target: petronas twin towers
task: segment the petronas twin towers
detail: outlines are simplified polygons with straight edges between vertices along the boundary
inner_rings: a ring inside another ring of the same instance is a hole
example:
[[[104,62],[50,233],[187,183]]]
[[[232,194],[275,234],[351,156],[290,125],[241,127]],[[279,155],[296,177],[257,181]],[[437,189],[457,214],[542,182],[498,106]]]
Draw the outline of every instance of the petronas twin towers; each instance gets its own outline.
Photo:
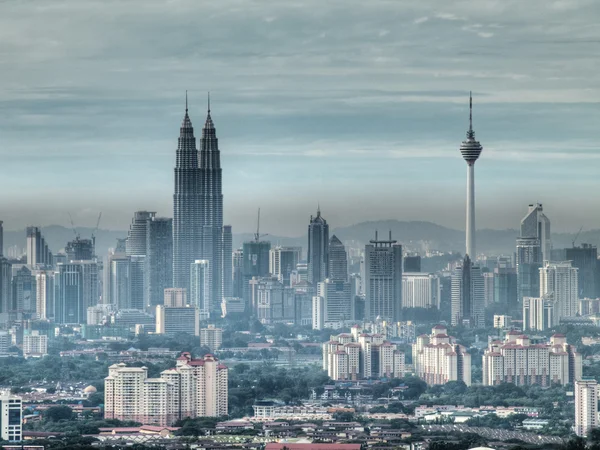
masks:
[[[231,265],[231,227],[223,227],[222,170],[220,164],[220,154],[216,132],[210,113],[210,100],[205,124],[203,128],[198,151],[191,121],[189,117],[186,97],[186,107],[184,119],[180,129],[174,173],[175,178],[173,236],[173,281],[175,287],[186,288],[190,293],[191,265],[197,260],[206,260],[209,264],[209,310],[202,313],[219,314],[222,297],[231,296],[230,289],[231,283],[224,279],[223,274],[229,273],[226,264]]]

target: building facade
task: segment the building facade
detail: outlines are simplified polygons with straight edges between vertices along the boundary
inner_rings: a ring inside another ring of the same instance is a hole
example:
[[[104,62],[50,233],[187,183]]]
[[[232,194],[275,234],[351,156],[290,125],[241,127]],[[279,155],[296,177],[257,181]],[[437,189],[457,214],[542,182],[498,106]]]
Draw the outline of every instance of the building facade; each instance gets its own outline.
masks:
[[[431,335],[421,335],[417,337],[415,342],[412,346],[413,362],[415,374],[429,385],[435,385],[444,384],[450,381],[463,381],[467,386],[471,386],[471,355],[464,346],[457,344],[455,338],[447,334],[447,328],[442,325],[437,325],[432,330]]]
[[[326,221],[321,215],[320,207],[315,217],[311,216],[308,228],[308,246],[307,259],[308,281],[314,286],[328,277],[329,249],[329,226]]]
[[[8,393],[0,393],[0,440],[11,442],[18,442],[22,440],[22,399]]]
[[[578,269],[572,266],[571,261],[559,262],[555,262],[545,261],[543,267],[539,269],[540,285],[539,297],[545,297],[551,301],[553,305],[553,325],[558,325],[562,318],[572,317],[576,316],[579,308],[578,285]]]
[[[109,373],[105,380],[105,419],[133,420],[143,424],[169,426],[184,418],[207,417],[218,417],[228,414],[228,391],[227,387],[228,369],[212,355],[206,355],[201,359],[192,359],[189,353],[184,353],[177,359],[176,368],[161,372],[160,378],[148,378],[148,368],[128,367],[124,364],[116,364],[109,367]]]
[[[438,275],[426,273],[404,272],[402,276],[402,294],[403,308],[440,308],[440,303],[441,287]]]
[[[154,216],[146,222],[146,244],[147,246],[145,256],[145,287],[146,291],[145,298],[146,305],[145,306],[148,311],[153,311],[156,306],[162,303],[164,290],[173,286],[173,219]]]
[[[300,258],[302,250],[301,247],[288,247],[276,246],[278,247],[271,248],[269,254],[269,271],[272,277],[277,277],[282,284],[287,287],[291,286],[291,282],[290,277],[292,272],[295,270]]]
[[[597,380],[590,378],[583,378],[575,381],[575,423],[574,430],[577,436],[585,437],[591,429],[598,427],[598,397],[599,393]]]
[[[457,267],[453,272],[451,279],[451,324],[454,326],[461,325],[476,328],[481,328],[485,326],[485,291],[484,278],[479,266],[474,265],[468,255],[463,258],[462,266]]]
[[[574,382],[581,377],[582,369],[582,360],[581,355],[577,353],[575,347],[567,343],[564,335],[556,334],[551,337],[549,342],[542,344],[535,344],[526,336],[517,331],[511,331],[506,334],[505,341],[492,341],[484,353],[483,360],[483,384],[490,386],[505,383],[512,383],[518,386],[531,385],[549,386],[553,384],[565,385]]]

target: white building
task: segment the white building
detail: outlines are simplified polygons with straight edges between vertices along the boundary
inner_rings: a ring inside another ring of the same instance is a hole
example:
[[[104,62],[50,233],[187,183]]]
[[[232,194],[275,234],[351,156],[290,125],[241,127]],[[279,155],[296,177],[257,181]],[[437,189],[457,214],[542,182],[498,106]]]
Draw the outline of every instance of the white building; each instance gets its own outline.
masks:
[[[422,335],[417,337],[415,342],[412,347],[413,362],[415,374],[429,385],[445,384],[450,381],[463,381],[467,386],[471,386],[471,356],[465,347],[456,343],[455,338],[447,335],[447,328],[442,325],[437,325],[432,330],[431,335]]]
[[[540,297],[546,297],[550,299],[554,305],[553,325],[558,325],[562,317],[573,317],[577,315],[579,303],[578,292],[578,269],[572,266],[571,261],[561,262],[553,262],[545,261],[543,267],[539,269],[540,275]]]
[[[209,324],[207,328],[202,328],[200,331],[200,345],[209,348],[210,352],[214,352],[220,349],[222,344],[222,336],[223,330],[220,328],[215,328],[214,324]]]
[[[36,292],[36,314],[38,319],[44,320],[48,319],[54,315],[54,294],[55,290],[54,281],[54,271],[50,270],[39,270],[35,272]]]
[[[207,416],[216,417],[228,414],[228,369],[212,355],[206,355],[201,359],[192,359],[189,353],[184,353],[177,360],[176,368],[161,372],[160,378],[148,378],[147,367],[128,367],[123,363],[109,366],[109,375],[105,379],[105,419],[133,420],[145,424],[154,424],[162,426],[168,426],[181,419]]]
[[[320,310],[322,313],[322,328],[315,328],[313,319],[313,329],[331,328],[336,329],[341,328],[345,322],[354,319],[354,304],[351,286],[350,282],[342,281],[335,281],[327,278],[324,282],[319,282],[317,286],[317,297],[321,298],[319,305]]]
[[[402,290],[403,308],[439,308],[440,304],[440,282],[439,278],[436,274],[409,272],[402,274]]]
[[[11,442],[17,442],[22,440],[22,399],[7,393],[0,393],[0,440],[3,440]]]
[[[493,327],[499,329],[503,329],[510,328],[511,326],[512,320],[512,316],[506,315],[494,315],[493,318]]]
[[[541,297],[523,297],[522,308],[523,306],[523,330],[531,330],[544,331],[552,328],[554,324],[554,307],[555,305],[551,298]]]
[[[48,349],[48,337],[45,335],[40,335],[38,330],[34,330],[30,334],[24,335],[23,340],[23,354],[24,358],[37,357],[42,357],[48,354],[47,347]]]
[[[186,307],[166,307],[162,305],[156,305],[156,334],[176,335],[178,333],[185,333],[199,337],[199,326],[200,318],[198,308],[190,306]]]
[[[197,260],[191,265],[190,296],[190,303],[200,309],[200,316],[201,320],[207,320],[210,315],[210,307],[211,303],[210,294],[210,262],[207,260]]]
[[[271,276],[275,277],[285,286],[291,286],[291,273],[296,270],[297,265],[300,260],[302,249],[301,247],[288,247],[276,246],[278,247],[271,248],[269,252],[269,271]]]
[[[163,305],[166,307],[184,307],[188,306],[187,289],[183,288],[168,288],[164,290],[164,298]],[[192,306],[198,306],[192,303]]]
[[[404,353],[397,349],[396,345],[384,340],[383,335],[362,333],[359,328],[353,328],[352,334],[343,334],[332,336],[330,341],[323,344],[323,369],[327,370],[329,377],[335,380],[353,380],[365,378],[378,378],[382,377],[393,378],[403,377],[405,372]]]
[[[575,433],[579,436],[585,437],[592,428],[598,427],[598,384],[596,380],[590,378],[580,379],[575,381]]]
[[[492,341],[484,353],[483,360],[483,384],[491,386],[503,383],[513,383],[518,386],[537,384],[541,386],[549,386],[554,383],[564,385],[570,383],[581,377],[582,369],[582,360],[581,356],[572,345],[567,344],[565,335],[554,334],[548,343],[542,344],[532,344],[529,338],[517,331],[511,331],[506,334],[505,341]]]

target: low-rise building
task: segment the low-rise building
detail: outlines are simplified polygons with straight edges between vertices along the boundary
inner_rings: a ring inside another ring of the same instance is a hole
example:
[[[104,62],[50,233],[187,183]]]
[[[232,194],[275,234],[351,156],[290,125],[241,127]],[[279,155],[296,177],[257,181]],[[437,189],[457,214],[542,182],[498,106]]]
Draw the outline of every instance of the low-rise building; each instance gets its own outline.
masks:
[[[200,331],[200,345],[209,348],[210,352],[214,352],[220,349],[222,344],[222,336],[223,330],[220,328],[216,328],[213,324],[209,324],[207,328],[202,328]]]

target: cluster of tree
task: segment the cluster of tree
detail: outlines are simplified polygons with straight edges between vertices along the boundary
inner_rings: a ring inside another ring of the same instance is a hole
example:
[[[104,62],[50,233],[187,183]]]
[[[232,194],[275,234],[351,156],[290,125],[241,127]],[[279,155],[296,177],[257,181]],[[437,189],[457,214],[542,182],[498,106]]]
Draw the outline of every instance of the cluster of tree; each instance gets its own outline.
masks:
[[[233,366],[229,373],[229,409],[231,417],[241,417],[253,414],[252,406],[256,400],[271,399],[276,399],[289,404],[303,400],[309,397],[314,388],[320,395],[323,391],[323,386],[330,381],[327,375],[319,367],[309,366],[289,369],[277,367],[269,363],[251,367],[244,363]]]

